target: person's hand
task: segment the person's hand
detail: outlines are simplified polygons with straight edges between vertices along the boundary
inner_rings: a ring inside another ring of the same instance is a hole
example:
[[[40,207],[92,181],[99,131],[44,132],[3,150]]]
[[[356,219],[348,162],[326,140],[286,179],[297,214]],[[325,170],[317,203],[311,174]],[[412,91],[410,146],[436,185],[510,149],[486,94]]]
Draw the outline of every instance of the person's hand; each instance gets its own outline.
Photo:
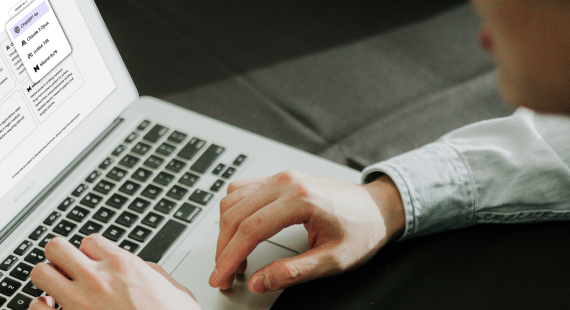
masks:
[[[405,226],[405,218],[402,200],[396,186],[387,176],[382,176],[372,183],[361,185],[294,172],[283,172],[271,177],[243,180],[231,183],[228,188],[228,195],[222,199],[220,206],[221,210],[220,231],[217,245],[216,266],[209,280],[209,285],[225,290],[230,288],[236,275],[245,272],[247,256],[254,250],[259,243],[270,238],[286,227],[297,224],[302,224],[308,230],[310,250],[298,256],[275,261],[255,272],[249,280],[249,289],[254,293],[262,293],[278,290],[317,278],[338,274],[357,267],[365,263],[391,239],[402,233]]]
[[[181,309],[196,310],[200,308],[190,291],[177,282],[160,267],[155,264],[148,264],[138,257],[118,247],[100,235],[92,235],[84,239],[79,250],[67,241],[61,238],[55,238],[46,246],[45,254],[50,264],[45,263],[39,264],[32,270],[31,279],[36,287],[46,292],[51,297],[42,297],[30,304],[30,310],[42,310],[53,309],[56,300],[65,310],[134,310]]]

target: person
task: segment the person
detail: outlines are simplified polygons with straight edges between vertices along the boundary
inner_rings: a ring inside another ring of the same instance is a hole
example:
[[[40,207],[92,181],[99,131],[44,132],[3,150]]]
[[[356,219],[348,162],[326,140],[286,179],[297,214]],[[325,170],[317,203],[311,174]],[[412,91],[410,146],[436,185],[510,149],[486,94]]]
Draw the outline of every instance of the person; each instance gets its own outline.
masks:
[[[216,266],[209,281],[210,285],[225,290],[231,287],[235,275],[246,271],[248,254],[261,242],[289,225],[302,224],[307,228],[311,250],[295,257],[273,262],[254,273],[249,281],[249,289],[255,293],[274,291],[317,278],[338,274],[362,265],[379,251],[387,242],[480,223],[511,223],[570,219],[570,73],[570,0],[473,0],[474,7],[480,13],[484,26],[480,36],[481,44],[492,56],[498,67],[498,83],[503,98],[513,107],[521,107],[510,117],[473,124],[450,133],[434,143],[367,168],[363,173],[363,184],[359,185],[295,172],[284,172],[269,177],[237,181],[229,184],[228,195],[220,202],[221,222],[216,257]],[[51,309],[57,300],[66,310],[83,309],[200,309],[191,293],[175,281],[157,265],[147,264],[98,235],[91,235],[84,240],[79,251],[61,238],[55,238],[47,245],[45,253],[51,264],[39,264],[31,274],[33,284],[53,297],[36,298],[29,308],[33,310]]]

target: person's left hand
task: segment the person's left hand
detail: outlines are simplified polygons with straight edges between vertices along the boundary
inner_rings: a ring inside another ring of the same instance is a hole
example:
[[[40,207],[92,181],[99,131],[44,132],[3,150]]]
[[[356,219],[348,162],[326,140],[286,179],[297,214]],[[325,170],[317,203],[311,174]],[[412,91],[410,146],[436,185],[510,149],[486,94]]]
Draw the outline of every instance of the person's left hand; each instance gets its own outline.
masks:
[[[200,307],[191,292],[172,278],[159,266],[155,264],[148,264],[138,257],[118,247],[100,235],[92,235],[84,239],[79,250],[62,238],[54,238],[46,247],[45,254],[50,263],[38,264],[33,270],[31,276],[32,281],[36,287],[46,292],[50,297],[43,297],[29,305],[31,310],[42,310],[53,309],[56,300],[65,310],[113,310],[134,310],[181,309],[198,310]]]

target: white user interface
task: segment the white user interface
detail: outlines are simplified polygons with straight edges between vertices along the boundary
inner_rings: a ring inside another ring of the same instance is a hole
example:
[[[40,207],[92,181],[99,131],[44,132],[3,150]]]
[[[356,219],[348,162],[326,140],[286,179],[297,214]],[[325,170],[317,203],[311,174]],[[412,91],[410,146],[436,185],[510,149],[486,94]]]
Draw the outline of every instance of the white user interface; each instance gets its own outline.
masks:
[[[0,33],[0,199],[52,150],[116,88],[110,73],[75,1],[71,0],[1,0],[0,5],[0,21],[6,30]],[[0,230],[20,211],[0,206]],[[35,67],[39,67],[36,73]]]
[[[63,30],[48,0],[38,0],[24,9],[13,18],[6,26],[6,30],[18,53],[30,77],[33,82],[38,82],[50,72],[68,56],[71,54],[71,47]]]

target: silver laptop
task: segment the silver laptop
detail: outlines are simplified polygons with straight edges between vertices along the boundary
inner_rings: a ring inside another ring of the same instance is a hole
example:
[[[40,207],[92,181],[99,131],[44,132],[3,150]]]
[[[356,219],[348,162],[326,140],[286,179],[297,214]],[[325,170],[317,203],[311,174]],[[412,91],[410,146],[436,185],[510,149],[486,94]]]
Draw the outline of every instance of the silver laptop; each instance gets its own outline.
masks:
[[[44,294],[32,285],[28,276],[34,265],[45,260],[44,247],[54,235],[64,237],[77,247],[88,234],[99,233],[113,241],[119,246],[149,261],[157,262],[194,293],[203,309],[269,309],[281,292],[259,295],[251,294],[247,289],[247,280],[254,271],[274,260],[295,255],[308,249],[307,235],[302,226],[288,228],[261,245],[250,255],[247,276],[238,278],[229,293],[212,288],[206,283],[214,266],[215,245],[218,233],[219,201],[225,194],[227,185],[235,179],[268,175],[290,169],[359,183],[358,172],[154,98],[140,97],[92,0],[1,0],[0,5],[0,20],[6,27],[0,30],[0,194],[0,309],[25,309],[32,298]]]

